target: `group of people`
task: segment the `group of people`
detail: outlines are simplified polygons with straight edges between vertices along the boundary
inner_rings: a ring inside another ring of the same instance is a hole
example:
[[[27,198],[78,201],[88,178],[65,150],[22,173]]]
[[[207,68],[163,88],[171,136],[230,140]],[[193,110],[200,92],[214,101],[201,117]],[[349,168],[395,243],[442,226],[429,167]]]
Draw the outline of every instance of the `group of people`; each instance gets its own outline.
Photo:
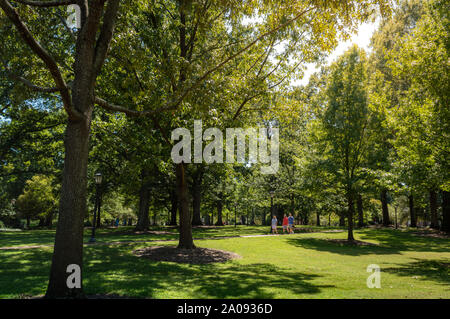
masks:
[[[294,218],[290,212],[289,217],[286,215],[284,215],[284,216],[282,224],[283,229],[283,233],[293,234],[294,232]],[[278,234],[277,227],[278,221],[276,217],[277,216],[273,216],[272,223],[272,234]]]

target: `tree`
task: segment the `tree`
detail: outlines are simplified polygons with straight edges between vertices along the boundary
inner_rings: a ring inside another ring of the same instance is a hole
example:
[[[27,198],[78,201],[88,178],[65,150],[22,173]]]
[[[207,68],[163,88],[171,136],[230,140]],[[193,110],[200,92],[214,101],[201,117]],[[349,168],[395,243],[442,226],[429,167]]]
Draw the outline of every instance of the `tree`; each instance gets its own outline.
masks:
[[[53,101],[45,101],[46,105],[41,105],[39,109],[35,109],[29,105],[15,92],[20,90],[15,87],[11,92],[3,87],[5,100],[0,103],[6,106],[0,116],[0,156],[1,160],[0,168],[0,212],[5,210],[5,225],[20,227],[15,214],[11,215],[9,204],[22,193],[27,181],[36,175],[43,175],[53,178],[55,184],[60,184],[60,176],[63,165],[63,145],[62,141],[64,118],[60,112],[54,112],[54,106]]]
[[[388,8],[385,1],[344,2],[336,1],[331,6],[320,1],[309,3],[301,1],[281,3],[259,3],[259,7],[255,8],[252,3],[185,1],[168,1],[167,5],[151,7],[143,5],[135,12],[135,32],[131,33],[124,29],[122,40],[128,43],[138,43],[140,62],[133,65],[133,76],[141,89],[130,97],[130,104],[136,106],[132,109],[98,99],[96,102],[112,111],[124,112],[131,116],[152,116],[159,129],[168,132],[179,124],[185,124],[186,116],[200,113],[210,118],[214,116],[205,103],[195,103],[199,100],[217,93],[217,85],[224,82],[222,78],[242,81],[242,75],[251,70],[260,76],[248,79],[250,86],[247,85],[245,98],[238,103],[234,113],[236,116],[245,111],[244,107],[253,99],[252,89],[263,87],[260,83],[267,83],[270,88],[286,76],[282,75],[296,68],[299,64],[315,60],[322,50],[329,51],[337,42],[336,29],[345,33],[347,27],[353,27],[357,21],[366,20],[377,5],[384,13]],[[188,180],[185,175],[187,163],[178,163],[176,168],[178,181],[178,192],[180,219],[180,235],[179,248],[194,248],[191,227],[191,218],[188,205],[188,186],[183,184]],[[256,52],[252,49],[267,46],[267,52],[252,57],[254,61],[247,70],[243,70],[237,60],[248,52],[250,57]],[[278,81],[267,79],[273,72],[261,73],[263,67],[278,69],[269,64],[269,56],[280,62]],[[162,119],[151,111],[151,107],[162,104],[161,110],[172,111],[173,119]],[[263,22],[245,26],[242,21],[242,17],[254,14],[264,16]],[[289,50],[280,54],[271,49],[276,43],[283,40],[290,40]],[[120,53],[114,56],[133,56],[126,51],[135,48],[128,45],[118,48]],[[290,56],[300,61],[289,68]],[[230,10],[234,13],[230,15],[224,14]],[[240,97],[229,93],[228,97]],[[228,72],[233,75],[224,77]],[[170,144],[166,135],[165,140]],[[114,94],[114,90],[108,90]]]
[[[124,1],[128,12],[119,17],[118,29],[122,38],[128,40],[133,37],[141,45],[131,46],[127,43],[128,49],[118,48],[119,55],[124,61],[119,61],[120,69],[133,56],[143,57],[148,54],[153,62],[147,65],[145,59],[135,65],[132,77],[139,83],[139,74],[144,74],[154,87],[162,84],[161,89],[155,90],[155,96],[148,96],[149,87],[142,86],[140,91],[131,98],[130,108],[109,102],[98,96],[99,91],[110,98],[118,97],[119,103],[124,101],[127,91],[102,82],[102,78],[108,78],[104,66],[114,66],[113,59],[105,59],[113,36],[120,0],[96,1],[75,0],[59,1],[19,1],[19,5],[12,5],[8,0],[0,0],[0,7],[3,11],[1,18],[5,43],[12,43],[3,54],[8,75],[33,90],[48,94],[57,93],[68,118],[65,139],[65,156],[60,203],[59,217],[47,297],[73,297],[82,296],[82,288],[70,289],[66,286],[66,269],[69,264],[76,264],[82,267],[82,228],[86,205],[87,169],[91,121],[94,104],[112,112],[122,112],[133,117],[149,117],[161,131],[166,131],[178,124],[189,111],[189,103],[202,92],[207,92],[203,86],[208,79],[212,78],[238,57],[259,43],[267,43],[276,39],[280,41],[290,37],[292,42],[298,42],[299,37],[303,39],[297,46],[302,55],[303,61],[308,61],[321,50],[330,50],[337,42],[336,29],[345,32],[346,28],[353,28],[356,21],[365,20],[377,5],[383,10],[387,10],[386,1],[333,1],[332,5],[319,1],[306,2],[302,1],[278,3],[265,2],[257,9],[252,1],[241,4],[234,1],[169,1],[156,5],[151,5],[145,1]],[[185,173],[185,163],[178,163],[176,169],[180,217],[180,247],[194,248],[188,202],[188,192]],[[81,10],[80,28],[76,31],[66,25],[63,19],[57,19],[60,7],[77,3]],[[258,26],[242,27],[242,18],[257,13],[265,17],[264,22]],[[131,28],[128,18],[138,16],[136,25],[147,26],[142,32]],[[175,120],[159,118],[160,113],[170,111],[177,111]],[[17,33],[10,33],[10,24],[15,26]],[[24,54],[17,57],[18,48]],[[16,67],[27,72],[15,72]],[[284,59],[284,65],[288,64],[287,55]],[[31,7],[39,7],[41,13]],[[118,40],[112,44],[124,44]],[[59,23],[55,29],[55,18]],[[210,33],[210,26],[216,28]]]
[[[46,3],[24,1],[27,7],[15,8],[8,0],[0,0],[0,7],[3,11],[2,22],[4,22],[5,15],[18,31],[10,37],[19,44],[20,38],[28,49],[27,54],[39,58],[41,66],[50,74],[50,78],[56,86],[45,87],[33,84],[30,80],[15,76],[22,83],[33,90],[50,93],[58,92],[68,117],[65,141],[65,161],[60,201],[60,207],[49,284],[46,297],[74,297],[82,295],[82,288],[70,289],[66,286],[67,268],[68,264],[76,264],[82,267],[82,253],[83,219],[86,208],[86,182],[89,140],[91,116],[94,104],[94,85],[104,62],[112,36],[119,5],[119,0],[102,1],[89,2],[85,1],[50,1]],[[36,38],[33,34],[36,24],[30,29],[24,22],[20,14],[29,11],[28,6],[49,7],[56,7],[70,4],[78,4],[81,10],[81,26],[76,35],[71,34],[76,38],[71,50],[67,50],[73,58],[73,79],[68,79],[69,70],[62,70],[57,60]],[[45,75],[46,83],[50,82],[49,78]]]
[[[325,144],[325,151],[334,173],[342,184],[344,189],[347,202],[348,240],[353,242],[353,227],[354,205],[356,190],[356,184],[360,176],[365,154],[367,147],[367,127],[369,120],[369,112],[367,103],[366,76],[366,60],[364,51],[354,46],[342,56],[332,65],[327,89],[326,90],[327,104],[322,120],[323,140]]]
[[[425,5],[424,12],[414,29],[403,37],[397,50],[390,52],[389,66],[398,80],[408,84],[405,94],[399,98],[399,107],[392,112],[392,122],[397,132],[396,141],[396,147],[398,155],[408,178],[408,183],[413,190],[429,194],[431,217],[433,227],[437,227],[436,200],[435,192],[439,189],[443,192],[449,191],[450,179],[449,171],[450,153],[450,145],[448,133],[450,130],[449,91],[449,34],[450,26],[447,14],[450,5],[444,1],[431,1]],[[413,207],[413,192],[409,201]],[[450,218],[450,216],[443,214],[443,220]],[[412,215],[412,221],[417,217]]]
[[[32,179],[27,181],[23,194],[18,197],[16,202],[16,206],[21,216],[25,217],[27,221],[27,227],[30,227],[30,219],[38,219],[42,220],[45,226],[51,226],[53,215],[56,209],[56,200],[53,191],[52,179],[41,175],[35,175]]]
[[[399,172],[395,149],[396,135],[397,130],[392,123],[391,113],[397,108],[402,95],[409,84],[395,76],[389,66],[389,54],[400,50],[399,44],[402,37],[411,32],[422,14],[422,1],[414,1],[399,1],[398,5],[393,10],[393,16],[382,20],[379,28],[372,37],[372,44],[373,50],[368,62],[369,74],[368,88],[369,92],[369,105],[372,115],[371,127],[372,135],[368,157],[368,171],[372,192],[379,194],[382,205],[382,221],[385,226],[390,225],[388,206],[388,201],[391,196],[390,192],[395,190],[397,182],[406,181],[398,175]]]

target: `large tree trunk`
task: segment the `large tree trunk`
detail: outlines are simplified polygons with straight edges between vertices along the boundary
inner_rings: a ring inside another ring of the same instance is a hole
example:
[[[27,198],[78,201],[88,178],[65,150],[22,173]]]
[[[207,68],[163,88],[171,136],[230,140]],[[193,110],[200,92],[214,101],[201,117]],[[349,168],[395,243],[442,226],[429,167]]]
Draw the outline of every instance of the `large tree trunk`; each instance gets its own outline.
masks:
[[[316,212],[316,226],[320,226],[320,213],[318,212]]]
[[[348,207],[348,236],[347,240],[350,241],[354,241],[353,230],[353,225],[354,207],[354,203],[353,195],[351,191],[348,191],[347,193]]]
[[[146,182],[147,171],[142,169],[141,176],[141,185],[139,193],[139,203],[138,220],[134,231],[145,231],[149,229],[150,224],[149,215],[150,195],[150,191]]]
[[[188,249],[192,249],[196,248],[193,241],[192,232],[191,216],[190,216],[188,196],[188,188],[186,180],[185,169],[185,164],[181,163],[176,165],[177,190],[177,194],[179,199],[180,225],[180,231],[178,248]]]
[[[383,226],[389,226],[390,224],[389,214],[387,198],[387,190],[385,189],[384,188],[381,192],[382,213],[383,222]]]
[[[78,33],[75,48],[75,61],[73,67],[74,78],[71,90],[71,96],[64,88],[60,87],[63,104],[68,110],[69,118],[65,133],[65,156],[58,221],[55,238],[50,275],[46,297],[51,298],[63,298],[67,297],[76,298],[83,296],[82,283],[83,251],[83,223],[86,211],[87,173],[91,119],[94,102],[94,89],[96,78],[102,67],[111,40],[120,1],[116,0],[110,0],[105,11],[104,8],[105,1],[89,1],[89,10],[87,15],[82,15],[81,28]],[[77,265],[80,270],[80,287],[69,288],[67,282],[69,265]],[[56,70],[56,64],[50,63],[51,58],[45,57],[46,63],[55,80],[62,86],[62,80],[57,80],[60,76]],[[99,38],[97,35],[100,24],[101,29]],[[28,36],[23,36],[27,41],[31,41]],[[41,56],[47,54],[40,52]],[[83,2],[88,5],[87,1]]]
[[[92,107],[86,112],[86,119],[78,121],[69,121],[67,125],[65,137],[65,158],[60,202],[59,215],[55,238],[55,242],[49,281],[46,297],[51,298],[74,298],[83,297],[82,287],[69,289],[66,282],[68,276],[67,267],[72,264],[77,265],[82,269],[83,261],[83,222],[86,211],[87,169],[89,146],[89,138]],[[88,91],[83,94],[89,94]]]
[[[192,197],[193,195],[193,212],[192,225],[202,225],[201,216],[201,185],[198,183],[201,183],[201,177],[200,179],[194,178],[193,186],[192,188],[193,192]]]
[[[222,199],[219,199],[217,202],[217,209],[218,217],[217,221],[215,225],[218,226],[224,226],[222,219],[222,215],[223,203]]]
[[[409,201],[410,218],[411,220],[410,227],[417,227],[416,222],[416,218],[414,204],[414,200],[413,195],[411,195],[408,197]]]
[[[358,194],[357,197],[357,203],[358,221],[358,227],[364,227],[364,222],[363,209],[363,205],[362,198],[361,194]]]
[[[177,225],[177,216],[178,204],[178,200],[176,192],[176,190],[172,190],[171,193],[170,197],[171,203],[171,216],[170,225],[174,226]]]
[[[442,211],[443,215],[442,230],[448,233],[450,233],[450,192],[447,191],[443,191],[442,194],[443,198],[442,199]]]
[[[433,189],[431,189],[429,194],[430,206],[431,228],[438,229],[439,227],[438,223],[437,210],[437,194],[435,190]]]

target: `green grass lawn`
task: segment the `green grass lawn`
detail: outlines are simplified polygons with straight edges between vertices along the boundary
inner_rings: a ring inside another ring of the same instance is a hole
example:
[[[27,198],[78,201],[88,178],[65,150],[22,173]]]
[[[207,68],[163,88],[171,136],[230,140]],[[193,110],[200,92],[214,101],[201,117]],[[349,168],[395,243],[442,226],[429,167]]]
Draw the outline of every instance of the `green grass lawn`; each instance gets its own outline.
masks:
[[[101,228],[96,230],[96,241],[104,243],[108,242],[131,241],[160,240],[178,240],[178,231],[175,227],[152,226],[149,233],[135,233],[133,226],[122,226],[117,228]],[[53,245],[54,242],[55,230],[44,230],[39,229],[35,230],[15,231],[0,231],[0,247],[16,247],[34,245]],[[230,225],[222,227],[193,227],[193,234],[194,238],[200,238],[223,237],[243,235],[259,235],[268,234],[270,230],[270,226],[247,226],[239,225],[236,227]],[[331,227],[297,226],[297,231],[322,231],[328,229],[335,229]],[[91,228],[85,228],[84,233],[84,242],[87,243],[91,235]]]
[[[347,233],[306,233],[279,236],[202,240],[196,242],[196,246],[227,250],[238,254],[243,257],[223,264],[194,265],[165,262],[152,262],[147,259],[135,256],[133,250],[151,245],[175,245],[177,242],[163,242],[89,246],[85,247],[84,289],[87,294],[112,294],[133,297],[162,298],[450,298],[450,242],[446,239],[414,236],[410,231],[364,229],[355,232],[356,239],[379,244],[379,246],[344,246],[325,240],[345,238]],[[0,250],[0,298],[12,298],[45,294],[50,266],[51,251],[50,247],[36,249]],[[370,263],[381,266],[381,289],[367,289],[366,280],[370,274],[365,270]],[[226,236],[237,235],[233,226],[222,229],[195,230],[195,237]],[[105,240],[131,240],[127,236],[119,233],[115,233],[105,231]],[[267,229],[259,227],[241,227],[241,233],[267,233]],[[20,238],[6,239],[0,234],[1,245],[20,244]],[[39,243],[46,242],[47,238],[39,242],[38,236],[25,231],[26,243],[32,242],[34,235]],[[168,239],[163,235],[150,235],[156,238]],[[44,237],[52,238],[50,233],[43,233]]]

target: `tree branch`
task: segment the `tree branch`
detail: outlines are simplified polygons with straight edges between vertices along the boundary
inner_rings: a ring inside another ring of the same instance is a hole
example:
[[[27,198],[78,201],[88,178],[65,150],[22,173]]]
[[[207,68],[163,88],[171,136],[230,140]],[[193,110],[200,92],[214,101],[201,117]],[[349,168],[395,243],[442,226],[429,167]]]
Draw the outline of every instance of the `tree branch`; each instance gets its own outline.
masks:
[[[122,112],[128,116],[137,118],[142,117],[151,117],[153,121],[155,126],[159,129],[163,137],[169,144],[171,143],[165,130],[160,126],[159,122],[156,118],[155,115],[164,111],[169,110],[172,106],[169,104],[163,107],[156,110],[140,111],[131,110],[121,106],[108,102],[101,98],[95,96],[94,102],[101,107],[108,111],[117,112]]]
[[[13,0],[16,2],[27,5],[39,7],[51,7],[62,6],[66,5],[77,4],[77,0],[63,0],[57,1],[59,0],[51,1],[37,1],[19,0]]]
[[[11,78],[13,79],[21,82],[31,89],[35,91],[37,91],[47,93],[53,93],[61,91],[58,88],[54,87],[45,87],[39,86],[34,84],[28,80],[20,76],[10,73],[8,73]]]
[[[252,69],[256,66],[258,62],[262,57],[266,56],[261,65],[260,70],[261,71],[267,60],[270,54],[275,43],[275,39],[273,39],[263,53],[258,56],[253,62],[247,70],[243,75],[243,77],[247,77],[247,76]],[[259,75],[260,71],[256,74]]]
[[[58,88],[54,87],[44,87],[33,84],[32,82],[18,75],[13,73],[7,65],[7,63],[3,60],[2,59],[2,63],[8,76],[12,79],[16,81],[20,81],[21,82],[31,89],[35,91],[50,93],[58,92],[59,90]]]
[[[161,4],[168,13],[173,20],[174,20],[176,19],[174,15],[172,13],[166,6],[163,2],[163,1],[158,2]]]
[[[259,96],[264,92],[261,91],[254,94],[245,98],[244,99],[238,108],[234,116],[233,115],[233,120],[237,120],[236,119],[242,112],[243,107],[251,100]],[[269,86],[268,85],[268,90],[270,90],[279,85],[294,71],[298,68],[303,61],[303,58],[302,60],[295,64],[291,70],[277,82]],[[279,64],[272,70],[269,73],[260,79],[263,81],[278,68]]]
[[[94,101],[95,103],[106,110],[116,112],[120,112],[124,113],[129,116],[134,117],[141,117],[153,115],[159,112],[161,112],[161,109],[157,110],[140,111],[132,110],[126,108],[122,106],[107,102],[107,101],[101,98],[95,96]]]
[[[231,60],[235,58],[247,50],[254,45],[259,41],[265,37],[272,34],[285,27],[297,20],[307,12],[313,9],[312,7],[304,10],[294,17],[288,20],[284,23],[280,25],[275,28],[264,33],[248,44],[237,52],[233,54],[206,72],[199,78],[198,78],[194,84],[184,91],[184,92],[180,97],[175,104],[175,107],[177,107],[189,93],[191,91],[199,86],[202,82],[204,80],[212,73],[219,69],[226,64]]]
[[[176,101],[172,103],[168,103],[164,106],[156,110],[140,111],[131,110],[121,106],[110,103],[98,97],[95,97],[95,103],[101,107],[107,110],[115,112],[122,112],[129,116],[135,117],[152,116],[158,113],[177,108],[178,106],[188,94],[191,91],[200,85],[203,80],[207,78],[210,74],[219,69],[228,62],[241,54],[247,50],[259,41],[265,37],[276,32],[281,29],[285,27],[291,23],[297,20],[307,12],[312,10],[314,8],[310,8],[304,10],[294,17],[288,20],[284,23],[264,33],[240,50],[227,58],[206,72],[199,78],[196,81],[196,82],[183,92]]]
[[[57,17],[58,17],[65,28],[71,37],[71,38],[75,43],[76,41],[76,37],[74,33],[70,27],[68,25],[65,19],[58,13],[57,12]]]
[[[70,119],[77,120],[83,118],[83,115],[72,107],[71,99],[69,90],[60,72],[56,62],[44,48],[36,41],[27,27],[23,22],[16,11],[7,0],[0,0],[0,6],[12,23],[14,24],[20,35],[25,42],[36,55],[44,62],[52,76],[60,93],[63,102],[64,108],[68,114]]]
[[[117,16],[117,12],[119,8],[120,0],[109,0],[107,6],[104,16],[104,19],[100,34],[96,44],[95,53],[95,60],[94,65],[95,75],[98,75],[106,57],[107,53],[112,37]]]

